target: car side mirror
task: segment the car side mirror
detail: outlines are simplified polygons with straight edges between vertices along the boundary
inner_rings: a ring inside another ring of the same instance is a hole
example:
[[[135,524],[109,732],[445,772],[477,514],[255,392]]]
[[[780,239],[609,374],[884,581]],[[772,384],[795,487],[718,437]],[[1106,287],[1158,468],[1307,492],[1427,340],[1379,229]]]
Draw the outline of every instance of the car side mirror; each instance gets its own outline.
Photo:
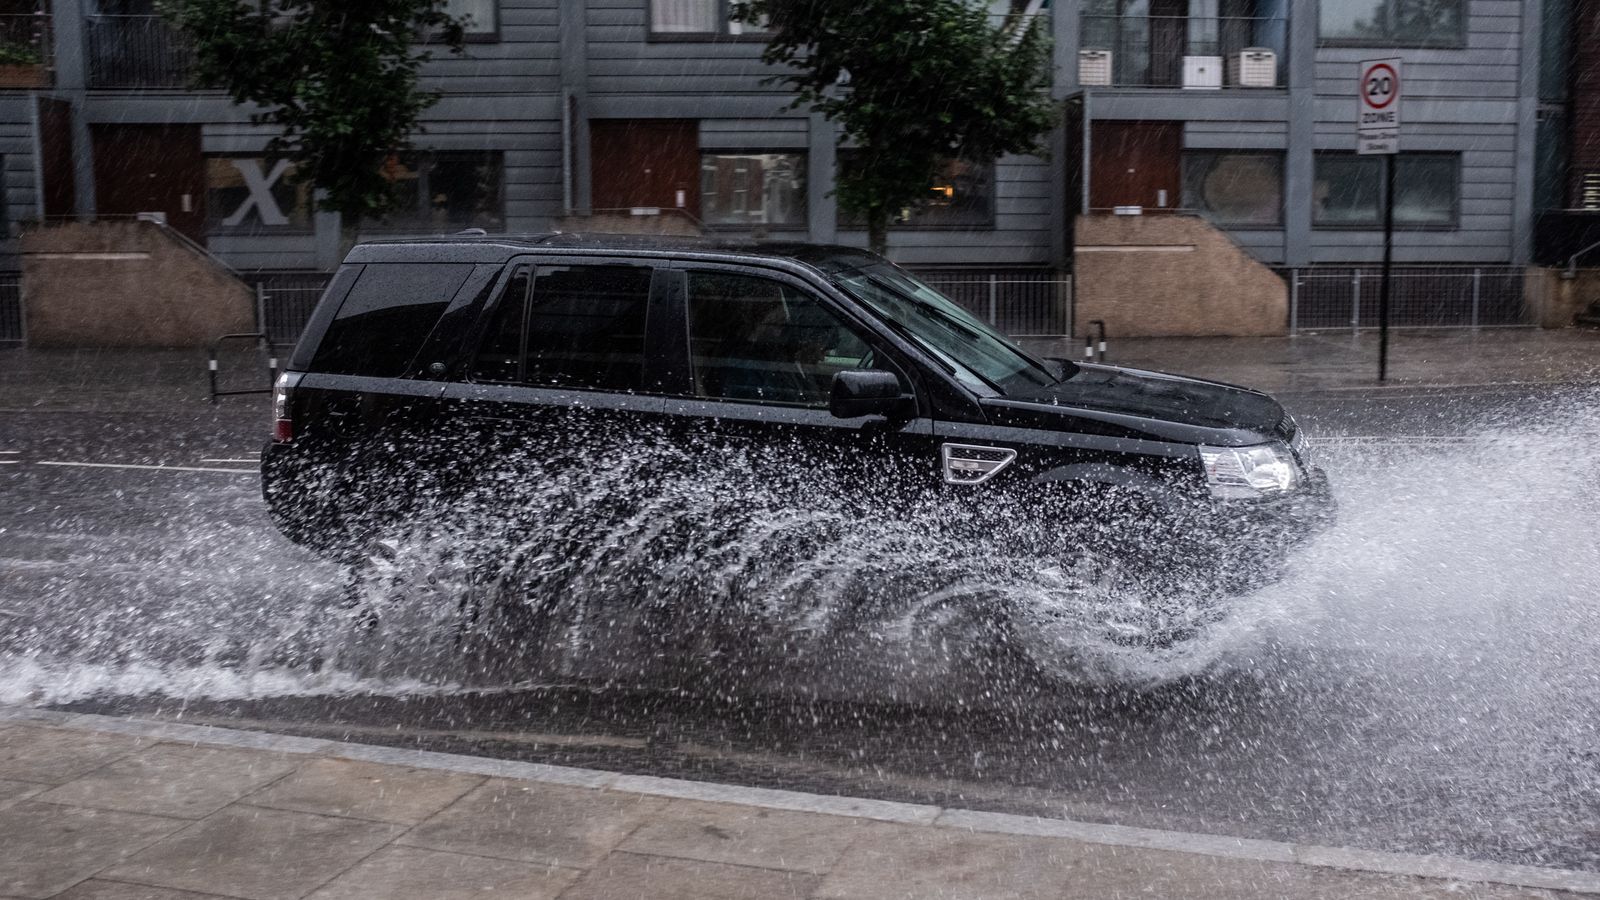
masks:
[[[874,415],[893,417],[912,408],[911,398],[903,392],[899,379],[894,373],[880,370],[847,370],[836,374],[832,382],[829,408],[833,416],[846,419]]]

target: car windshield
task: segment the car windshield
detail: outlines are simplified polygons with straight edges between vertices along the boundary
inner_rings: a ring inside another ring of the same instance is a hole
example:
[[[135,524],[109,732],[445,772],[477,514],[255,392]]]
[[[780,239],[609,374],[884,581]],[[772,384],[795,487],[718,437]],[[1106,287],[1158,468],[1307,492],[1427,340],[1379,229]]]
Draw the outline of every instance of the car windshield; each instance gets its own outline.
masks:
[[[962,381],[975,388],[987,388],[999,394],[1027,393],[1029,389],[1053,384],[1060,380],[1047,364],[1035,358],[945,296],[901,268],[887,263],[841,268],[832,273],[835,283],[948,365]]]

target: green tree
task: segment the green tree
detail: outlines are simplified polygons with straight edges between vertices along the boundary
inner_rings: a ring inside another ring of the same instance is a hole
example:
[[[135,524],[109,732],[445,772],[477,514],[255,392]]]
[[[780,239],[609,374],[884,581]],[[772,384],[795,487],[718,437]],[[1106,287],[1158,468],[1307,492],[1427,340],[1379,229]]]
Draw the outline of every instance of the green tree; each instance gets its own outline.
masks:
[[[771,35],[762,59],[787,70],[769,79],[796,90],[795,108],[806,106],[839,123],[844,136],[856,148],[838,174],[834,191],[842,210],[865,221],[873,251],[884,252],[889,224],[901,210],[923,202],[943,161],[953,157],[986,164],[1007,153],[1039,153],[1041,139],[1055,123],[1055,109],[1048,96],[1050,43],[1039,18],[1011,16],[993,22],[987,5],[973,0],[743,0],[733,5],[735,19],[765,26]]]
[[[396,200],[394,185],[383,171],[390,154],[406,149],[424,111],[438,101],[438,94],[419,89],[420,66],[432,56],[417,40],[423,34],[459,53],[464,46],[464,23],[445,12],[446,0],[160,0],[160,11],[184,33],[195,49],[194,79],[205,87],[225,90],[235,102],[259,107],[252,121],[274,125],[280,132],[269,144],[268,154],[295,162],[295,177],[325,192],[320,207],[341,213],[347,235],[352,235],[361,220],[389,212]]]

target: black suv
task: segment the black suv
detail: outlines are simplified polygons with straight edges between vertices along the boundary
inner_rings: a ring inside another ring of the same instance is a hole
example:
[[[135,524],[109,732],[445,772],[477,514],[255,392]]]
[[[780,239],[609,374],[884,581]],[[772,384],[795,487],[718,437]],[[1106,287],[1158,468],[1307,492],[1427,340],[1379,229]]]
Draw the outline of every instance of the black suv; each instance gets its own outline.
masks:
[[[580,490],[532,501],[513,500],[528,479],[565,483],[568,472],[626,467],[627,448],[648,448],[662,459],[632,470],[630,491],[645,494],[675,466],[741,467],[758,480],[810,483],[811,497],[854,490],[863,518],[937,497],[943,524],[988,536],[1014,531],[1065,543],[1141,543],[1147,571],[1175,573],[1174,554],[1208,564],[1238,582],[1327,521],[1332,506],[1324,477],[1307,463],[1302,434],[1277,402],[1261,393],[1219,383],[1032,356],[903,269],[858,249],[792,244],[734,244],[635,237],[557,234],[520,237],[463,236],[363,244],[352,251],[315,311],[276,389],[274,437],[263,455],[263,494],[284,533],[330,557],[358,557],[384,529],[436,516],[467,499],[480,509],[536,502],[524,515],[566,514],[588,502]],[[645,504],[620,511],[595,502],[592,515],[649,515]],[[519,459],[536,466],[537,476],[517,475],[504,464]]]

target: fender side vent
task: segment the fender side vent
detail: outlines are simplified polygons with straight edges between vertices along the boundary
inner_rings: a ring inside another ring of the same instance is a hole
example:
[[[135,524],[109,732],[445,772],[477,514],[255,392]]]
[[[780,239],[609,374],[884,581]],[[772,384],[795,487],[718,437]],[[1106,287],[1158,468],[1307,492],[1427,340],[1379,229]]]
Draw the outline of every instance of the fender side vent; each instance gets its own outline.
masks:
[[[946,443],[941,446],[943,477],[948,484],[978,484],[988,480],[1004,469],[1015,460],[1017,453],[1014,449]]]

